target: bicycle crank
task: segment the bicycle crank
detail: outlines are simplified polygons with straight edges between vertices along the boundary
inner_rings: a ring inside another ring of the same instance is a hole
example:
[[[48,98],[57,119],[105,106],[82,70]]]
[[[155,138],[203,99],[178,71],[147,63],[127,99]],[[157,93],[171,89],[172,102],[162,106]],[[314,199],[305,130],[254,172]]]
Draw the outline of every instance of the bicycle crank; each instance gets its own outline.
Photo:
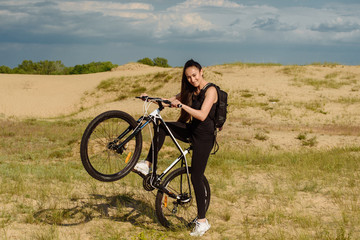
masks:
[[[147,174],[143,179],[143,186],[146,191],[153,191],[155,189],[151,184],[151,180],[152,174]]]

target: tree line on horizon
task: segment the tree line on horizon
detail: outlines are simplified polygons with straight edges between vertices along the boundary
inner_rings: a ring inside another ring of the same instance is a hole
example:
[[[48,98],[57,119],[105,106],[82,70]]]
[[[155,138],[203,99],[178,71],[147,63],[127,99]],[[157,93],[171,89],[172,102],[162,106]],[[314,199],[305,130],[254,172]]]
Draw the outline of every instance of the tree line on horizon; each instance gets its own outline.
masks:
[[[92,62],[87,64],[77,65],[73,67],[66,67],[60,60],[56,61],[50,61],[46,60],[37,62],[34,62],[30,60],[25,60],[15,68],[11,68],[7,66],[0,66],[0,73],[15,74],[28,74],[51,75],[61,75],[84,74],[109,71],[113,68],[119,66],[109,61],[105,62]]]
[[[29,74],[52,75],[64,75],[79,74],[83,74],[109,71],[113,68],[119,66],[110,62],[93,62],[86,64],[76,65],[73,67],[67,67],[60,61],[50,61],[46,60],[37,62],[34,62],[30,60],[25,60],[16,67],[12,68],[5,66],[0,66],[0,73],[17,74]]]
[[[43,60],[45,61],[34,62],[31,60],[25,60],[16,67],[12,68],[5,66],[0,66],[0,73],[11,74],[28,74],[51,75],[62,75],[85,74],[110,71],[113,68],[119,66],[109,61],[103,62],[93,62],[86,64],[76,65],[72,67],[67,67],[59,60],[55,61]],[[146,57],[137,61],[139,63],[140,63],[152,66],[167,67],[171,67],[168,63],[167,59],[159,57],[152,59]]]

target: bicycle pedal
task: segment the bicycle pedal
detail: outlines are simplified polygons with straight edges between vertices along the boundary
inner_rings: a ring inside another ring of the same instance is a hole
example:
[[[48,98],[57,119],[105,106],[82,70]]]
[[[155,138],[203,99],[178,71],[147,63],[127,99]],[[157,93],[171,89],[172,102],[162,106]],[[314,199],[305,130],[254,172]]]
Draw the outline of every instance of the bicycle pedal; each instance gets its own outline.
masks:
[[[142,173],[134,169],[131,171],[137,174],[142,178],[143,178],[143,179],[147,176]]]

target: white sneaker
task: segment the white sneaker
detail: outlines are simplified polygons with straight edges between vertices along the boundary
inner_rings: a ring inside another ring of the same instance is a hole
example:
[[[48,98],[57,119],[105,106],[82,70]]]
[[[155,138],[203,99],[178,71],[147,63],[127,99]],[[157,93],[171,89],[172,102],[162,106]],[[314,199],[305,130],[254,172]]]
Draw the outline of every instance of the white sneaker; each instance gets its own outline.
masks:
[[[209,230],[211,226],[208,222],[207,220],[204,222],[198,222],[196,219],[195,224],[196,224],[193,230],[190,234],[192,236],[202,236],[205,232]]]
[[[140,161],[135,165],[134,170],[141,173],[142,174],[146,176],[148,174],[149,174],[151,169],[147,164],[145,160],[141,160],[143,161]]]

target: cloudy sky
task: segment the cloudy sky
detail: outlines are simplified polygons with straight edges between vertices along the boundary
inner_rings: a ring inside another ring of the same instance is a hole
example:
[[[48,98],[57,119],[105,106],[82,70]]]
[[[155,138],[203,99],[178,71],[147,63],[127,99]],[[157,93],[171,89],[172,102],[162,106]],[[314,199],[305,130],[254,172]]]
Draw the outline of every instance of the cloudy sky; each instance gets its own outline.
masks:
[[[0,65],[14,67],[26,59],[35,61],[46,60],[61,60],[67,67],[97,61],[111,61],[117,64],[123,64],[145,58],[165,57],[171,66],[181,66],[188,58],[193,58],[206,66],[237,61],[250,62],[270,62],[286,64],[306,64],[314,62],[335,62],[352,65],[360,65],[360,0],[194,0],[178,1],[172,0],[106,1],[92,0],[85,1],[79,0],[58,1],[44,0],[0,0]]]

